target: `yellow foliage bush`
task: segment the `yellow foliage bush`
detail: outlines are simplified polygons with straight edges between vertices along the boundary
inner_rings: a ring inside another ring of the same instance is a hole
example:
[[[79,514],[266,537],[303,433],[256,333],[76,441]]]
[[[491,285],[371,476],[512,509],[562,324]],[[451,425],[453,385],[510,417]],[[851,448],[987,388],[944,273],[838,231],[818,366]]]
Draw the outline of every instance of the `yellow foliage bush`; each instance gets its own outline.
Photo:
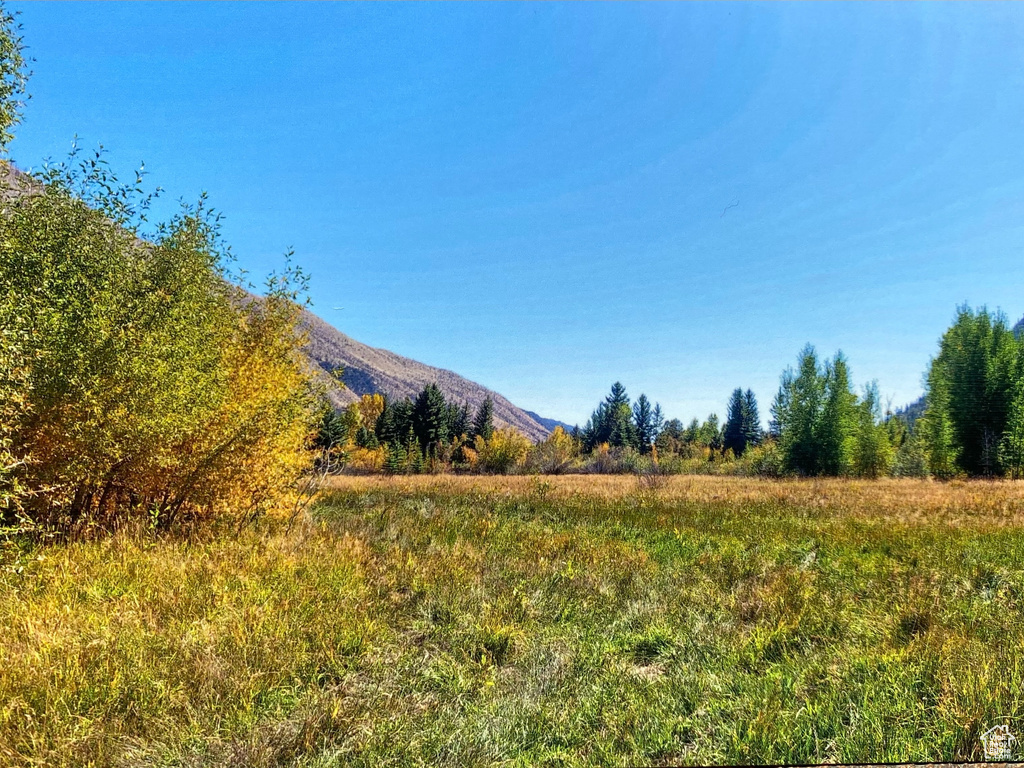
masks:
[[[531,468],[545,474],[561,474],[567,471],[579,454],[579,447],[576,442],[561,426],[556,426],[550,435],[544,440],[532,447],[529,463]]]
[[[489,440],[479,436],[475,439],[474,446],[477,453],[477,467],[480,471],[501,474],[507,474],[514,471],[522,466],[531,448],[531,441],[512,427],[495,429]]]
[[[383,471],[387,456],[386,449],[382,446],[374,449],[355,447],[351,447],[345,451],[348,459],[347,464],[349,468],[358,472],[375,473]]]

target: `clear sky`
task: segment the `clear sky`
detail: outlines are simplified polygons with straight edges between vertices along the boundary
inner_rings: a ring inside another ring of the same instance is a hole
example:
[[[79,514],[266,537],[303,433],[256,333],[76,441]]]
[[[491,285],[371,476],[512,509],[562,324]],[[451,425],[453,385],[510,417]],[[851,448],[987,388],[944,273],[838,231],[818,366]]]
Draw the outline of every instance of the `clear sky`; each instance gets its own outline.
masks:
[[[460,4],[15,4],[34,63],[26,118],[11,151],[21,168],[64,155],[76,133],[86,146],[105,144],[115,165],[128,170],[144,160],[167,205],[205,190],[226,217],[225,234],[245,267],[258,276],[274,268],[289,245],[312,274],[313,310],[354,338],[473,378],[540,414],[581,424],[616,378],[684,420],[724,409],[733,387],[754,388],[765,418],[781,372],[808,341],[826,355],[842,348],[858,384],[874,378],[897,406],[920,395],[922,374],[959,302],[1000,307],[1015,321],[1024,309],[1024,5]]]

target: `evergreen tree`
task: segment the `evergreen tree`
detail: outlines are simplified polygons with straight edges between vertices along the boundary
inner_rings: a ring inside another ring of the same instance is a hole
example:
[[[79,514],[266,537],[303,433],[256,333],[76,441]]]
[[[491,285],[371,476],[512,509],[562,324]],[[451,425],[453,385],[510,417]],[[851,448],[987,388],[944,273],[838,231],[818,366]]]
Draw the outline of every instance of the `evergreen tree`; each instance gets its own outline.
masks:
[[[629,399],[622,384],[615,381],[609,394],[598,406],[583,429],[583,442],[585,450],[590,451],[604,442],[612,446],[637,445],[636,431],[633,422],[633,415]]]
[[[1017,342],[1001,314],[992,315],[984,308],[976,312],[965,306],[958,308],[954,324],[941,338],[939,355],[933,360],[927,377],[929,392],[925,395],[931,415],[930,439],[936,443],[930,447],[939,452],[939,463],[945,460],[944,431],[947,426],[951,431],[951,445],[958,467],[971,475],[991,475],[999,470],[999,446],[1005,432],[1017,374],[1019,351]],[[937,387],[942,390],[941,396],[933,397],[930,392]]]
[[[861,401],[856,407],[856,422],[853,455],[853,470],[860,477],[878,478],[888,472],[894,458],[893,445],[890,441],[890,430],[888,424],[881,421],[881,404],[876,381],[864,387],[864,395]]]
[[[632,419],[632,410],[629,398],[623,385],[619,382],[615,382],[605,400],[607,420],[606,426],[607,438],[601,442],[607,442],[614,447],[635,446],[638,441]]]
[[[414,407],[412,402],[406,398],[396,403],[385,401],[385,407],[377,421],[376,432],[379,441],[394,446],[401,446],[406,444],[412,431],[412,416]]]
[[[743,424],[744,450],[750,446],[760,444],[762,437],[762,433],[760,423],[760,416],[756,398],[752,390],[747,389],[744,396],[743,409]]]
[[[609,413],[610,430],[607,442],[613,447],[637,446],[638,441],[637,432],[632,419],[632,411],[628,403],[614,406]]]
[[[460,406],[452,406],[450,429],[451,436],[455,438],[461,438],[465,436],[468,439],[473,428],[470,406],[465,402]]]
[[[958,459],[953,428],[950,417],[948,385],[945,378],[933,362],[929,372],[925,411],[918,421],[916,427],[922,438],[928,460],[928,470],[933,476],[944,479],[954,476],[957,471]]]
[[[814,347],[809,344],[800,352],[796,374],[791,368],[783,374],[782,381],[773,409],[773,428],[777,433],[786,469],[803,475],[816,475],[822,473],[817,442],[818,424],[825,400],[825,377],[821,371]]]
[[[472,426],[472,437],[481,437],[485,440],[489,440],[493,435],[494,431],[493,410],[493,401],[489,394],[481,404],[475,416]]]
[[[749,389],[744,393],[742,389],[737,388],[732,394],[729,402],[727,419],[723,432],[723,448],[732,450],[737,457],[741,456],[747,448],[760,442],[761,435],[760,418],[754,393]]]
[[[818,473],[831,476],[848,475],[853,467],[854,442],[856,437],[857,416],[856,411],[857,399],[851,388],[847,363],[842,353],[838,352],[833,360],[827,363],[824,378],[825,396],[821,413],[815,429],[815,440],[817,451]]]
[[[314,441],[314,446],[323,451],[331,451],[343,445],[347,437],[347,429],[341,414],[330,405],[324,408]]]
[[[418,445],[414,443],[407,447],[407,454],[411,457],[409,461],[409,470],[414,474],[421,474],[425,471],[426,465],[424,453]]]
[[[423,455],[436,452],[439,445],[447,443],[450,438],[449,427],[449,412],[443,395],[436,384],[431,383],[427,385],[417,398],[413,411],[413,429]]]
[[[682,423],[679,419],[672,419],[665,422],[663,426],[660,430],[655,442],[659,454],[679,453],[680,449],[684,443],[685,429]]]
[[[362,448],[373,449],[379,447],[380,443],[374,431],[365,426],[361,426],[356,430],[355,441],[356,445]]]
[[[737,388],[732,393],[727,409],[727,417],[723,432],[723,446],[725,450],[732,450],[733,454],[738,457],[742,455],[746,447],[744,401],[743,389]]]
[[[390,474],[397,474],[403,472],[405,468],[407,457],[405,449],[400,445],[393,445],[385,444],[385,451],[384,471]]]
[[[1013,395],[1010,405],[1007,421],[1007,425],[1000,443],[1000,461],[1003,468],[1013,479],[1020,479],[1024,474],[1024,378],[1019,378],[1014,386]]]
[[[602,401],[592,414],[584,426],[581,432],[582,443],[585,451],[589,452],[593,450],[605,440],[601,440],[606,420],[604,412],[606,407]]]
[[[605,401],[609,411],[613,410],[617,407],[622,405],[629,406],[630,402],[624,386],[619,382],[615,382],[612,386],[610,392]]]
[[[645,394],[641,394],[633,408],[633,430],[636,440],[635,447],[643,454],[651,453],[651,448],[657,435],[657,429],[654,408],[653,410]],[[657,411],[660,417],[660,406]]]

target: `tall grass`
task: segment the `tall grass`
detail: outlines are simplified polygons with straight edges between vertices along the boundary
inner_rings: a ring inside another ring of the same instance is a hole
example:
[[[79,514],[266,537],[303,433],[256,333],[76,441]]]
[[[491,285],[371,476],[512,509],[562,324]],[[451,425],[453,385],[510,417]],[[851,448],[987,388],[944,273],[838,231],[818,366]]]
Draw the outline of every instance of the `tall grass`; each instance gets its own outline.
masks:
[[[270,519],[236,537],[213,531],[190,541],[122,533],[106,540],[57,545],[26,544],[6,551],[0,588],[0,762],[15,765],[647,765],[676,763],[966,760],[980,757],[978,735],[996,721],[1022,725],[1024,613],[1024,491],[1009,483],[846,482],[759,482],[734,478],[674,478],[660,484],[641,484],[632,478],[343,478],[307,519],[290,528]]]

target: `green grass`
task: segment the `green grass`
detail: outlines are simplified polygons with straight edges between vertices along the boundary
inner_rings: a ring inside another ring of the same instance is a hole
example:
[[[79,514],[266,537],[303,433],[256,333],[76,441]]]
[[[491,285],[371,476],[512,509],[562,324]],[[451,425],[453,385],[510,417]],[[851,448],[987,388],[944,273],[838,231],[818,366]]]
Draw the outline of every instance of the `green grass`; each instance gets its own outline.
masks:
[[[344,483],[294,529],[272,521],[242,534],[151,540],[135,537],[30,548],[8,556],[0,584],[0,759],[4,764],[301,765],[646,765],[692,763],[953,761],[979,758],[979,733],[998,722],[1024,725],[1024,529],[1016,521],[1023,504],[1015,488],[888,483],[876,500],[863,484],[781,484],[709,478],[692,487],[646,488],[618,477],[590,490],[587,481]]]

